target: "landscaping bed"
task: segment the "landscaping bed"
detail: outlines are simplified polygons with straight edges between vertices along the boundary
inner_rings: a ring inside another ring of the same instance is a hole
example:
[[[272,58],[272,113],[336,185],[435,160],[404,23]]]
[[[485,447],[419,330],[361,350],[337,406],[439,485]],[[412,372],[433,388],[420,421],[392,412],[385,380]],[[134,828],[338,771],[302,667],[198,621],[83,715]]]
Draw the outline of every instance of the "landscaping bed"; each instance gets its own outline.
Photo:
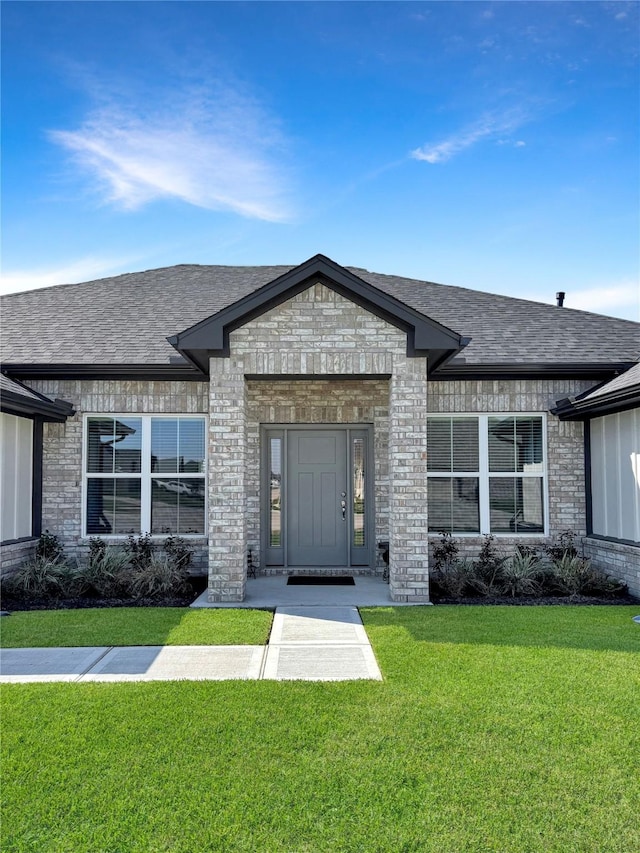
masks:
[[[81,596],[58,598],[50,596],[37,596],[25,598],[17,597],[7,593],[3,593],[2,600],[2,609],[8,611],[20,611],[128,607],[187,607],[203,592],[207,584],[207,578],[198,576],[188,579],[190,591],[133,599],[129,597],[117,597]]]
[[[614,597],[603,597],[582,595],[564,596],[523,596],[519,597],[503,596],[488,596],[482,597],[464,596],[459,598],[447,597],[431,597],[434,605],[493,606],[612,606],[620,605],[627,606],[640,603],[639,601],[628,593],[624,593]]]
[[[98,537],[90,539],[88,553],[85,559],[68,559],[59,538],[47,531],[40,537],[34,557],[3,582],[2,608],[9,611],[119,607],[182,607],[190,605],[206,587],[206,577],[190,574],[192,551],[181,537],[169,536],[161,543],[156,543],[147,535],[136,537],[130,536],[124,545],[110,545]]]

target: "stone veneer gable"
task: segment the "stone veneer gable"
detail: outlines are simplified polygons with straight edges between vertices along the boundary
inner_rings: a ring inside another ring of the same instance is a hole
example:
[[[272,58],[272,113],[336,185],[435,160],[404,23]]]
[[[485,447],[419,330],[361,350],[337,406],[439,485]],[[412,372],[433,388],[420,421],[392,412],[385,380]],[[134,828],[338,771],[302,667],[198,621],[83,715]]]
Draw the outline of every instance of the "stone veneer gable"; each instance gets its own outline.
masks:
[[[322,284],[318,283],[230,333],[230,355],[243,358],[244,372],[249,375],[339,375],[392,374],[394,355],[406,353],[406,333],[395,327]],[[210,369],[215,369],[215,358]]]

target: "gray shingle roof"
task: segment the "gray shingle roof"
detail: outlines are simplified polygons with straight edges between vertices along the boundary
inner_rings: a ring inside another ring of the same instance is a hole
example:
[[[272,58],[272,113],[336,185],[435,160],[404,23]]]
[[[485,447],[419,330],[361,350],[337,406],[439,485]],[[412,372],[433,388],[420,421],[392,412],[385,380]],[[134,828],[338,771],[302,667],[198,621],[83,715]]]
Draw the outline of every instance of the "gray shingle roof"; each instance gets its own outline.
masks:
[[[7,392],[18,395],[25,398],[27,400],[40,400],[44,398],[38,395],[23,385],[11,379],[4,374],[0,374],[0,397]]]
[[[2,337],[0,357],[4,363],[122,364],[167,365],[177,354],[165,337],[181,332],[290,270],[290,266],[243,267],[182,265],[81,283],[59,286],[5,296],[2,300]],[[580,311],[458,287],[369,272],[358,268],[349,268],[354,274],[447,327],[473,340],[451,365],[531,364],[552,365],[559,362],[580,364],[634,361],[640,356],[640,324]]]
[[[640,362],[628,370],[606,383],[600,386],[586,395],[581,397],[581,402],[587,402],[596,401],[601,398],[635,389],[640,389]]]

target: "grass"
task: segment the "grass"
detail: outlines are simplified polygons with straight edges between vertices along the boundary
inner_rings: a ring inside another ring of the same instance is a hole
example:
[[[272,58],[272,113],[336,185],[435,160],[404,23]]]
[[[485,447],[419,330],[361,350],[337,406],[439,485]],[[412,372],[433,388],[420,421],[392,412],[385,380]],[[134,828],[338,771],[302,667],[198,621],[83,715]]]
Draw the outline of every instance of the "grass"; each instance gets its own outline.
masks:
[[[9,685],[3,689],[3,799],[2,848],[5,853],[136,853],[212,851],[367,851],[400,851],[534,853],[629,853],[640,848],[640,785],[637,771],[640,754],[640,629],[631,620],[638,607],[497,607],[387,608],[364,610],[362,615],[386,681],[333,683],[209,682]]]
[[[134,607],[18,612],[0,620],[0,645],[5,648],[140,645],[226,645],[241,644],[260,645],[267,642],[273,614],[258,610],[167,608]]]

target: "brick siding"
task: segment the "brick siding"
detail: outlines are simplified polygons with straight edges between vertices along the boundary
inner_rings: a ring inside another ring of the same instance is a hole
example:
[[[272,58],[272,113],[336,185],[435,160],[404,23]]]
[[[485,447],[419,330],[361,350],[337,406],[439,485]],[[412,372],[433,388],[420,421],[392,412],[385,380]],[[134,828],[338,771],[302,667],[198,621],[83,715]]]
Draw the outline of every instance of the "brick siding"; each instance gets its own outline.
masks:
[[[45,395],[72,403],[77,413],[64,423],[45,423],[43,433],[43,510],[42,527],[59,536],[67,554],[81,556],[87,551],[88,539],[83,539],[81,527],[83,414],[88,413],[157,414],[206,414],[208,410],[208,386],[206,382],[133,381],[111,380],[30,380],[29,385]],[[206,571],[207,561],[205,537],[189,541],[194,553],[192,569],[194,573]]]
[[[626,583],[631,594],[640,598],[640,545],[632,545],[588,537],[583,540],[583,550],[584,556],[590,559],[593,566],[612,576]]]
[[[38,540],[33,538],[20,541],[11,542],[0,546],[0,576],[5,577],[14,573],[23,563],[34,555],[36,546]]]
[[[93,380],[41,380],[30,383],[37,391],[72,402],[77,413],[64,424],[44,424],[43,527],[60,536],[69,553],[84,551],[88,541],[81,538],[82,418],[83,413],[174,414],[202,413],[209,415],[209,538],[195,541],[196,567],[209,566],[211,600],[236,601],[244,596],[247,550],[251,547],[256,564],[260,559],[260,424],[374,424],[376,540],[391,540],[391,592],[396,601],[428,601],[426,517],[426,417],[428,413],[547,412],[557,400],[590,388],[595,381],[541,380],[426,381],[424,359],[406,358],[406,334],[319,283],[230,334],[230,358],[211,360],[211,382],[184,382]],[[564,422],[547,415],[549,518],[552,537],[568,527],[583,536],[585,532],[585,508],[583,430],[580,422]],[[460,538],[462,553],[476,555],[483,537]],[[522,540],[516,537],[500,537],[499,546],[505,548]]]

